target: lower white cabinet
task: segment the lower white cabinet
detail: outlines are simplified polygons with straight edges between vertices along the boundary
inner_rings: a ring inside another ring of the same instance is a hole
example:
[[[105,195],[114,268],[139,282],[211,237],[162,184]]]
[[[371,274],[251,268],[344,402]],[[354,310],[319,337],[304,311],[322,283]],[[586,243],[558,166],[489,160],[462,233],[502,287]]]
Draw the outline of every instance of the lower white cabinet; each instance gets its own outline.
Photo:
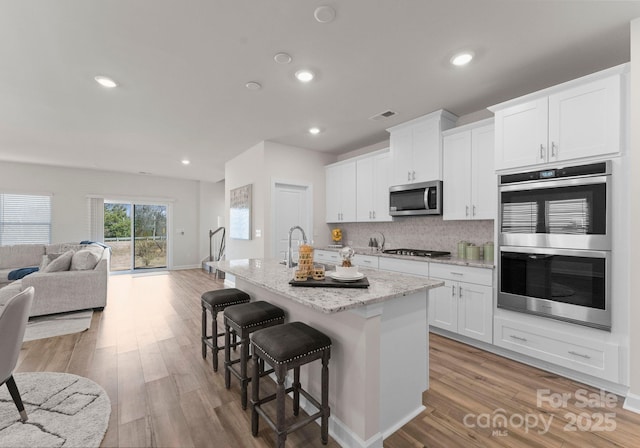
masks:
[[[619,359],[619,345],[596,338],[588,338],[549,328],[544,325],[532,325],[518,320],[495,316],[495,327],[494,344],[501,347],[551,363],[614,382],[620,382]]]
[[[374,255],[366,255],[356,254],[353,258],[353,264],[359,267],[367,268],[378,269],[379,265],[379,257]]]
[[[380,257],[379,260],[379,269],[389,271],[398,272],[406,274],[428,277],[429,275],[429,263],[427,262],[407,260],[403,259]]]
[[[326,250],[322,250],[314,249],[314,262],[336,264],[341,260],[339,253],[336,251]]]
[[[429,325],[488,343],[492,343],[493,337],[493,273],[491,269],[430,263],[430,278],[446,281],[444,287],[432,289],[429,296]]]

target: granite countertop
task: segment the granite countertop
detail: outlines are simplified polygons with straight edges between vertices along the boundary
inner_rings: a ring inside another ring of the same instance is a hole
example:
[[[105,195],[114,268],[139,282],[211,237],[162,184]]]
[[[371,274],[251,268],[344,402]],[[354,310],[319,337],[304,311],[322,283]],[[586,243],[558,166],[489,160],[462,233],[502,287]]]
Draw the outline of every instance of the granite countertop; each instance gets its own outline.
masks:
[[[293,268],[288,268],[275,259],[239,259],[207,263],[224,272],[235,276],[287,298],[325,313],[332,313],[357,308],[445,285],[442,281],[390,272],[361,268],[360,270],[368,278],[370,285],[367,289],[347,288],[296,287],[288,285],[293,276]]]
[[[402,259],[416,261],[438,263],[483,268],[492,269],[496,268],[493,261],[477,260],[472,260],[461,258],[451,257],[436,257],[432,258],[428,257],[410,256],[404,255],[388,254],[371,250],[370,248],[353,248],[356,254],[382,257]],[[339,251],[342,248],[326,247],[316,247],[317,250]]]

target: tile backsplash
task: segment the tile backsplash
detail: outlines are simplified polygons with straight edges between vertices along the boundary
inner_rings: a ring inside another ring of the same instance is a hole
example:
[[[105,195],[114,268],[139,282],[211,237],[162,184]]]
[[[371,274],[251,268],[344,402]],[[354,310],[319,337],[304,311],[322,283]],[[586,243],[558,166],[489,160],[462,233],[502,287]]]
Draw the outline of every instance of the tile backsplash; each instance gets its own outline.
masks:
[[[448,251],[455,255],[457,251],[457,243],[464,240],[479,245],[483,244],[494,239],[494,220],[454,221],[444,221],[441,216],[398,217],[392,222],[370,223],[340,223],[327,225],[327,232],[334,228],[340,228],[343,233],[343,244],[358,248],[367,248],[370,237],[376,237],[381,244],[380,232],[384,233],[386,249],[401,248],[422,249]]]

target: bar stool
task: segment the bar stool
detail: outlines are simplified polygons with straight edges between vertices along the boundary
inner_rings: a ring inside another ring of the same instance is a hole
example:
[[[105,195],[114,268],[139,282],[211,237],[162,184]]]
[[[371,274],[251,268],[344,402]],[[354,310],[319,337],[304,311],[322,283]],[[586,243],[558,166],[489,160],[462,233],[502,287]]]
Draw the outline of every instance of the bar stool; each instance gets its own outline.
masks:
[[[252,381],[252,435],[257,436],[259,428],[259,416],[263,417],[270,427],[275,430],[277,437],[277,447],[284,448],[287,434],[321,417],[321,440],[324,445],[328,442],[328,419],[330,415],[330,408],[328,402],[328,362],[330,357],[331,339],[323,333],[301,322],[293,322],[253,332],[251,336],[251,344],[253,349],[254,363]],[[300,386],[300,367],[317,359],[322,359],[321,384],[321,404]],[[297,416],[299,412],[300,393],[319,410],[316,413],[285,427],[285,399],[288,392],[293,392],[293,413]],[[277,393],[264,398],[259,397],[260,362],[265,362],[273,367],[277,381]],[[265,412],[261,405],[276,399],[276,421],[274,422]],[[284,384],[287,372],[291,369],[295,370],[292,387],[286,388]]]
[[[247,408],[247,387],[250,380],[247,371],[247,365],[250,358],[249,352],[250,334],[255,331],[284,323],[285,315],[284,310],[265,301],[254,302],[230,306],[224,309],[225,339],[225,388],[230,389],[230,378],[232,373],[240,380],[241,388],[241,402],[243,410]],[[240,337],[240,358],[232,361],[231,356],[231,336],[234,332]],[[232,365],[240,363],[240,371],[236,370]],[[260,374],[262,376],[274,372],[271,370]]]
[[[203,293],[201,297],[202,315],[202,333],[201,337],[202,347],[202,358],[206,359],[206,347],[209,346],[212,350],[212,363],[214,372],[218,371],[218,351],[225,347],[218,346],[218,337],[223,336],[224,332],[218,333],[217,322],[217,314],[228,306],[250,302],[250,297],[247,293],[235,288],[228,288],[226,289],[214,290]],[[212,316],[212,335],[207,335],[207,327],[206,312],[208,309]]]

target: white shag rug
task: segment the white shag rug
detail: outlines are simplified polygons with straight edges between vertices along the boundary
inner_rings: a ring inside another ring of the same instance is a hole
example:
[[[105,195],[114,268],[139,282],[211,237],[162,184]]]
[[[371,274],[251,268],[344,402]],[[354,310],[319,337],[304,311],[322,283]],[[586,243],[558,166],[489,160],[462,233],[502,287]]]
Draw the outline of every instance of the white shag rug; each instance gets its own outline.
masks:
[[[5,384],[0,387],[0,447],[99,447],[107,429],[112,406],[107,394],[102,387],[87,378],[65,373],[42,372],[16,373],[14,377],[28,415],[28,420],[23,423]]]
[[[92,310],[36,317],[32,318],[28,321],[23,342],[81,332],[88,329],[91,323],[93,312]]]

